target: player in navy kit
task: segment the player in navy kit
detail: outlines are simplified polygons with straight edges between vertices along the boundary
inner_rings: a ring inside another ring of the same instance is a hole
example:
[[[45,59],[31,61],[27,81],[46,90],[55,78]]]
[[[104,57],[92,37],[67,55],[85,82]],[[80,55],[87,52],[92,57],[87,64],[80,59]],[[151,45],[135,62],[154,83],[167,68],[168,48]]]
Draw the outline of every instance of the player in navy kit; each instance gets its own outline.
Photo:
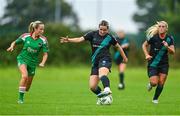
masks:
[[[118,50],[116,50],[114,56],[115,63],[118,65],[119,76],[119,80],[118,89],[122,90],[123,89],[125,88],[124,77],[124,73],[126,68],[126,64],[127,63],[123,62],[123,59]],[[121,46],[126,56],[128,57],[129,46],[129,42],[127,38],[126,39],[124,31],[120,30],[122,31],[119,31],[118,30],[116,39],[117,41]]]
[[[102,20],[99,25],[99,29],[95,31],[92,31],[84,35],[85,36],[75,38],[61,37],[61,43],[71,42],[76,43],[78,43],[84,41],[89,41],[91,45],[92,51],[91,62],[92,60],[92,67],[89,81],[89,85],[92,92],[96,94],[98,98],[109,95],[112,93],[110,89],[110,82],[107,76],[110,71],[110,70],[112,63],[111,56],[109,50],[110,46],[112,45],[117,47],[121,54],[124,60],[124,62],[127,62],[127,58],[121,47],[117,42],[115,38],[110,34],[108,33],[109,29],[109,25],[107,21],[103,20]],[[101,93],[101,89],[98,85],[99,81],[101,81],[103,85],[104,89]],[[99,101],[96,103],[99,104]]]
[[[148,61],[148,74],[150,82],[148,85],[148,90],[149,92],[152,88],[153,87],[157,86],[155,92],[152,102],[154,103],[158,103],[158,99],[163,89],[168,73],[169,68],[168,53],[173,54],[175,53],[173,37],[167,34],[168,29],[168,25],[167,22],[163,21],[161,21],[156,24],[150,27],[147,31],[147,40],[143,43],[142,47],[145,55],[145,57]],[[148,46],[150,46],[150,50],[148,52]]]

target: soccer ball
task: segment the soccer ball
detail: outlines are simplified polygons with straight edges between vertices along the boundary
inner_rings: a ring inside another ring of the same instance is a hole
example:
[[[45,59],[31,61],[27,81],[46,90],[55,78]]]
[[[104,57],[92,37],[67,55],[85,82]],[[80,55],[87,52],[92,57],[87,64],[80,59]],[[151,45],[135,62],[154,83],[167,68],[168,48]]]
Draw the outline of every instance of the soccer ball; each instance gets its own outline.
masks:
[[[108,105],[112,104],[113,100],[112,96],[110,95],[100,98],[100,103],[103,105]]]

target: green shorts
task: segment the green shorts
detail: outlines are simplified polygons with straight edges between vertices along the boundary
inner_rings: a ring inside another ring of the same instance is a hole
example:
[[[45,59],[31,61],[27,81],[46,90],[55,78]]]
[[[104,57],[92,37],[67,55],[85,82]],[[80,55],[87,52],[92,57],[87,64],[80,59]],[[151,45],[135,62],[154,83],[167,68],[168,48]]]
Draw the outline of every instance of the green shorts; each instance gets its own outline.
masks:
[[[19,57],[17,57],[17,59],[18,67],[23,64],[25,64],[27,68],[28,76],[32,76],[32,78],[35,74],[35,72],[36,66],[30,65],[31,64],[27,62],[23,59]]]

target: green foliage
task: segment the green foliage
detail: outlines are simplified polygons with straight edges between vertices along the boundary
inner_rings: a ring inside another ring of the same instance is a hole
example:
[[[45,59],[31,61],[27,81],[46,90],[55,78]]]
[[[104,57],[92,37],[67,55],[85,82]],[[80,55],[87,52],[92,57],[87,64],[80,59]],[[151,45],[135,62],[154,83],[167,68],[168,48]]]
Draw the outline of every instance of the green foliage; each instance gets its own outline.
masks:
[[[147,28],[156,23],[156,21],[164,20],[168,22],[169,26],[169,29],[170,33],[178,34],[180,31],[180,12],[180,1],[178,0],[136,0],[137,6],[138,4],[139,9],[134,15],[133,17],[134,21],[138,23],[139,25],[139,31],[145,31]]]
[[[164,10],[164,9],[159,2],[161,1],[157,0],[136,0],[136,3],[139,8],[139,10],[135,13],[133,17],[134,21],[138,23],[139,27],[139,30],[140,32],[146,30],[147,28],[155,23],[156,23],[156,21],[162,20],[162,17],[160,17],[160,13],[165,11]]]
[[[16,27],[18,27],[18,29],[24,29],[24,27],[27,27],[29,23],[36,20],[40,20],[44,22],[45,23],[50,22],[54,22],[55,14],[55,0],[8,0],[4,16],[3,17],[1,20],[1,24],[3,22],[5,22],[4,25],[10,25]],[[72,21],[72,25],[75,25],[73,26],[78,27],[78,19],[76,15],[73,11],[71,6],[66,2],[64,0],[60,0],[61,4],[60,9],[61,7],[61,21],[62,21],[68,17],[69,19],[70,17]]]
[[[79,37],[83,35],[83,32],[76,30],[75,31],[69,27],[65,26],[61,24],[48,24],[46,27],[46,37],[48,38],[49,46],[50,49],[48,62],[51,63],[56,64],[71,63],[75,63],[79,62],[84,63],[88,63],[90,60],[90,45],[86,42],[75,44],[74,43],[60,44],[60,37],[66,36],[71,37]]]

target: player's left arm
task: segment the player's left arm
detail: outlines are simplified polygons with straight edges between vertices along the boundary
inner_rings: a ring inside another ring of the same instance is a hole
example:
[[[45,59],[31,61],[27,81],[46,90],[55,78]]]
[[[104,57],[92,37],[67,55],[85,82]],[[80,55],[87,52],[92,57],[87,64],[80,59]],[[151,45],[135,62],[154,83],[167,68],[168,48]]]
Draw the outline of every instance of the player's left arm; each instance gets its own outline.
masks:
[[[48,57],[48,53],[46,51],[45,53],[44,51],[43,56],[41,63],[39,65],[40,67],[44,67]]]
[[[125,54],[121,46],[117,43],[116,43],[115,47],[118,49],[120,53],[123,58],[124,62],[128,62],[128,59]]]
[[[165,41],[162,42],[163,44],[167,49],[170,54],[175,54],[175,50],[174,43],[173,39],[171,39],[171,43],[169,44]]]
[[[167,48],[169,53],[171,54],[175,54],[175,49],[174,45],[170,45],[170,47],[167,42],[163,41],[164,46]]]
[[[42,47],[43,53],[43,57],[41,63],[39,65],[40,67],[44,67],[46,62],[48,58],[48,55],[49,49],[47,40],[45,40]]]

